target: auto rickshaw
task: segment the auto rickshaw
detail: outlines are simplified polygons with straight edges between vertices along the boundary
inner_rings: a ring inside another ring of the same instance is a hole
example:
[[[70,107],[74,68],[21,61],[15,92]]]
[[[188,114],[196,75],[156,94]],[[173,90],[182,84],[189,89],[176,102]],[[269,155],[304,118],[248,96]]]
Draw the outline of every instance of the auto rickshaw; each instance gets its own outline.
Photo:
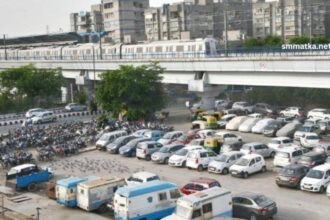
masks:
[[[201,115],[200,117],[200,113],[201,113],[204,111],[201,109],[191,109],[191,120],[192,122],[200,119]]]
[[[208,111],[206,112],[201,112],[201,114],[200,112],[201,116],[211,116],[215,117],[217,121],[221,119],[223,115],[223,113],[221,112]]]
[[[217,119],[213,116],[203,116],[201,120],[196,120],[192,122],[192,128],[195,129],[217,129],[218,127]]]
[[[219,154],[222,144],[221,140],[217,137],[209,137],[204,140],[204,148],[207,149],[211,150],[218,154]]]

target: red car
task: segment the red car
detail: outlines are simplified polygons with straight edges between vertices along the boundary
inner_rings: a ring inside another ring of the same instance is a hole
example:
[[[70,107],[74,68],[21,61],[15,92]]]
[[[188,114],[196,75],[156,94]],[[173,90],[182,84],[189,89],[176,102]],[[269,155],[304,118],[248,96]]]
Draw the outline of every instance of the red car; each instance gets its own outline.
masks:
[[[184,194],[187,195],[200,191],[217,186],[220,187],[221,187],[221,185],[217,180],[209,178],[197,178],[199,179],[194,179],[192,180],[188,183],[180,187],[180,191]]]
[[[196,129],[188,131],[183,135],[179,137],[179,138],[172,141],[171,140],[171,144],[184,144],[184,145],[188,144],[191,140],[195,139],[196,135],[199,130],[200,129]]]

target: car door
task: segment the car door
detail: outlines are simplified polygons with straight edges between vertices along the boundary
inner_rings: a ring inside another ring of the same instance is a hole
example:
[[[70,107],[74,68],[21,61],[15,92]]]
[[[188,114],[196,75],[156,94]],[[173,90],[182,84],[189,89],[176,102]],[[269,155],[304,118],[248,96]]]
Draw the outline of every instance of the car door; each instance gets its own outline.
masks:
[[[249,164],[248,173],[251,174],[256,172],[257,170],[257,165],[255,159],[252,159]]]
[[[230,157],[229,158],[227,161],[226,166],[228,168],[234,164],[236,162],[237,158],[236,156],[238,155],[233,155]]]
[[[255,172],[260,172],[258,171],[262,170],[263,164],[264,166],[263,161],[261,157],[257,157],[255,158],[256,162],[256,168]]]
[[[201,152],[200,155],[201,164],[204,168],[207,167],[208,163],[208,156],[207,152]]]
[[[328,170],[327,170],[324,178],[325,182],[324,186],[327,187],[330,183],[330,169]]]
[[[233,197],[232,202],[233,200],[233,217],[241,218],[245,219],[249,219],[251,211],[250,206],[254,205],[253,204],[250,200],[242,197]]]
[[[301,150],[297,150],[293,152],[292,153],[291,164],[293,164],[297,162],[299,158],[303,155],[303,152]]]
[[[262,145],[258,144],[259,145],[250,146],[255,149],[254,150],[254,151],[256,154],[263,155],[263,152]]]
[[[264,144],[263,143],[260,147],[262,151],[262,154],[260,154],[264,157],[270,157],[271,151],[268,147],[268,146]]]
[[[217,154],[213,152],[208,152],[207,155],[208,153],[207,158],[207,167],[208,165],[211,161],[217,157]]]
[[[155,152],[155,145],[157,144],[151,143],[149,145],[148,143],[147,149],[148,147],[148,152],[146,153],[150,155]]]

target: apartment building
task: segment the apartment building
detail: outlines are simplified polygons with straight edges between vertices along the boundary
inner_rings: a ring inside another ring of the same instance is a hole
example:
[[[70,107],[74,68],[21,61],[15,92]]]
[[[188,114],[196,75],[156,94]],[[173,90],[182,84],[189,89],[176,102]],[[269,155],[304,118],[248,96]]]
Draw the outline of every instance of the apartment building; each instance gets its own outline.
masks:
[[[103,31],[103,22],[102,17],[101,4],[91,5],[91,11],[84,11],[77,13],[71,13],[70,16],[71,30],[72,32],[81,33],[100,32]]]

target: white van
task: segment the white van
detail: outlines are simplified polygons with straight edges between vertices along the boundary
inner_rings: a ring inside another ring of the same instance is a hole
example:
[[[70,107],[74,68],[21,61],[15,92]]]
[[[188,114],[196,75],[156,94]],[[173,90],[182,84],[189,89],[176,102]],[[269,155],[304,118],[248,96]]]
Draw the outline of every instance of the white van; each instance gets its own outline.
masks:
[[[300,186],[301,190],[313,192],[317,192],[324,193],[330,183],[330,164],[324,164],[315,167],[309,171],[305,177],[301,180]]]
[[[143,184],[124,187],[118,189],[115,194],[114,199],[114,207],[115,219],[126,220],[133,220],[137,219],[141,220],[152,219],[160,219],[170,215],[174,212],[176,204],[177,199],[181,197],[181,194],[178,189],[177,185],[169,182],[159,181],[155,181]]]
[[[300,147],[296,145],[292,145],[292,146],[281,149],[278,149],[275,155],[273,163],[275,167],[284,167],[291,164],[295,164],[298,160],[307,150]]]
[[[118,131],[108,132],[103,134],[96,143],[96,148],[100,150],[106,150],[106,146],[116,140],[117,138],[128,135],[126,130],[120,130]]]
[[[231,192],[226,189],[218,187],[213,187],[202,191],[179,198],[177,202],[177,206],[175,212],[171,215],[167,217],[163,218],[163,220],[189,220],[193,219],[196,220],[200,220],[213,219],[213,217],[232,218],[232,199]]]

